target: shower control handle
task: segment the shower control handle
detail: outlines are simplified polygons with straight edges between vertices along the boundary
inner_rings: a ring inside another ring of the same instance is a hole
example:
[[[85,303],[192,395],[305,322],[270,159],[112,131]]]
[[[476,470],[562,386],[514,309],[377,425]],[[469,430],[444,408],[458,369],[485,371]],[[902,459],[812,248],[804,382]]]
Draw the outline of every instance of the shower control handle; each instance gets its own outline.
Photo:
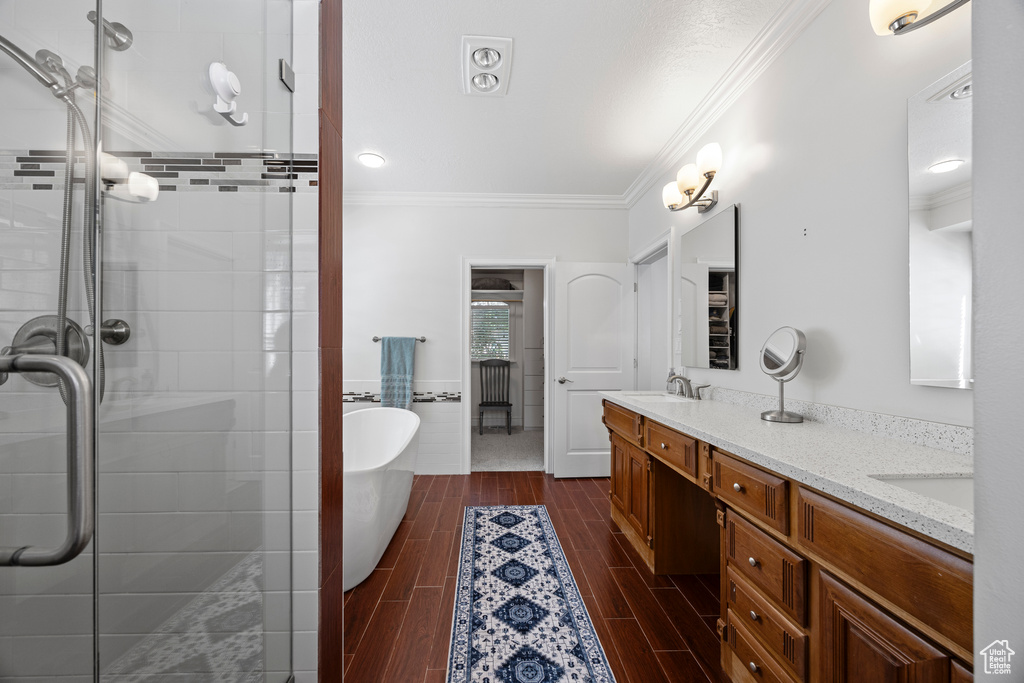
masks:
[[[60,378],[67,389],[66,411],[68,427],[67,438],[67,531],[65,539],[60,546],[50,548],[27,545],[16,547],[0,547],[0,566],[49,566],[67,563],[80,554],[91,541],[94,529],[92,477],[94,470],[94,399],[91,378],[76,361],[62,356],[34,355],[0,355],[0,373],[52,373]]]

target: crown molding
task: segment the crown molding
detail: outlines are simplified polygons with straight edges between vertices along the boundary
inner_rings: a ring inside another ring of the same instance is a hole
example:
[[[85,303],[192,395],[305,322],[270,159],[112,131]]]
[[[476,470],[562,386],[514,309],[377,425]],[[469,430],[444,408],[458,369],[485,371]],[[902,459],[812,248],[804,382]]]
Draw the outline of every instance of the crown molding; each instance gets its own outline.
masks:
[[[964,183],[931,195],[920,195],[910,196],[909,205],[910,210],[930,210],[952,204],[960,201],[972,199],[972,181],[968,181]]]
[[[612,209],[625,210],[629,208],[623,197],[612,195],[556,195],[534,194],[488,194],[466,193],[412,193],[353,191],[343,193],[343,205],[350,206],[452,207],[469,208],[530,208],[553,209]]]
[[[626,206],[631,208],[667,173],[674,170],[685,153],[696,144],[712,125],[739,97],[793,42],[832,0],[793,0],[781,9],[760,32],[664,146],[655,158],[627,190],[623,196]]]

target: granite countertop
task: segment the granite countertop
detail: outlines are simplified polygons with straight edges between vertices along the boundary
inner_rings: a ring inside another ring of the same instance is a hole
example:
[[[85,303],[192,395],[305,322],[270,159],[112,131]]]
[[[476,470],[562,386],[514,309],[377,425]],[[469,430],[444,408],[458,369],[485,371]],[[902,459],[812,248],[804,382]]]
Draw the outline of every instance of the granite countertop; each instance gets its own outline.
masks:
[[[922,477],[973,478],[973,457],[921,446],[812,421],[794,424],[771,423],[760,419],[760,410],[718,401],[661,401],[657,392],[599,392],[608,400],[770,470],[973,555],[974,518],[972,513],[961,508],[875,479],[872,475],[893,479]]]

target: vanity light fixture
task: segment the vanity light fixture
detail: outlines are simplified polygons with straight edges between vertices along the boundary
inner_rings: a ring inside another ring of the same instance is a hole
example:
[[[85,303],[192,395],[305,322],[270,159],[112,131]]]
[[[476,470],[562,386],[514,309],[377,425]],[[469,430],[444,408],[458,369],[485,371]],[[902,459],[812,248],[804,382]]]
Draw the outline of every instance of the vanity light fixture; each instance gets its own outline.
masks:
[[[696,164],[688,164],[679,169],[676,182],[667,184],[663,189],[663,202],[665,207],[671,211],[679,211],[696,205],[699,213],[708,212],[718,201],[718,191],[712,191],[709,197],[703,196],[720,168],[722,159],[722,151],[719,143],[709,143],[698,152]]]
[[[869,17],[872,26],[877,35],[883,36],[891,34],[900,35],[915,30],[932,22],[966,4],[971,0],[955,0],[924,18],[918,19],[919,15],[931,5],[931,0],[869,0]]]
[[[939,174],[950,172],[955,170],[965,163],[963,159],[950,159],[930,165],[928,169],[931,173]]]
[[[377,154],[367,152],[358,155],[358,160],[365,166],[371,168],[379,168],[385,164],[385,158]]]

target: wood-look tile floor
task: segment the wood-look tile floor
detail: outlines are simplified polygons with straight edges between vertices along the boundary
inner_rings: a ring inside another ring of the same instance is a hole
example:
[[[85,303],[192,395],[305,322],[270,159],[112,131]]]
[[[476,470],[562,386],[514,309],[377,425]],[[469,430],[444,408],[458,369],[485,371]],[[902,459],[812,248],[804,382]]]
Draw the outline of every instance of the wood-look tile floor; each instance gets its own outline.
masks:
[[[479,472],[464,476],[415,476],[408,512],[378,566],[368,579],[344,595],[345,683],[441,683],[445,681],[463,513],[466,505],[545,504],[618,683],[701,683],[727,681],[719,666],[719,641],[714,629],[718,613],[718,575],[655,577],[610,519],[609,479],[556,479],[540,472]]]

